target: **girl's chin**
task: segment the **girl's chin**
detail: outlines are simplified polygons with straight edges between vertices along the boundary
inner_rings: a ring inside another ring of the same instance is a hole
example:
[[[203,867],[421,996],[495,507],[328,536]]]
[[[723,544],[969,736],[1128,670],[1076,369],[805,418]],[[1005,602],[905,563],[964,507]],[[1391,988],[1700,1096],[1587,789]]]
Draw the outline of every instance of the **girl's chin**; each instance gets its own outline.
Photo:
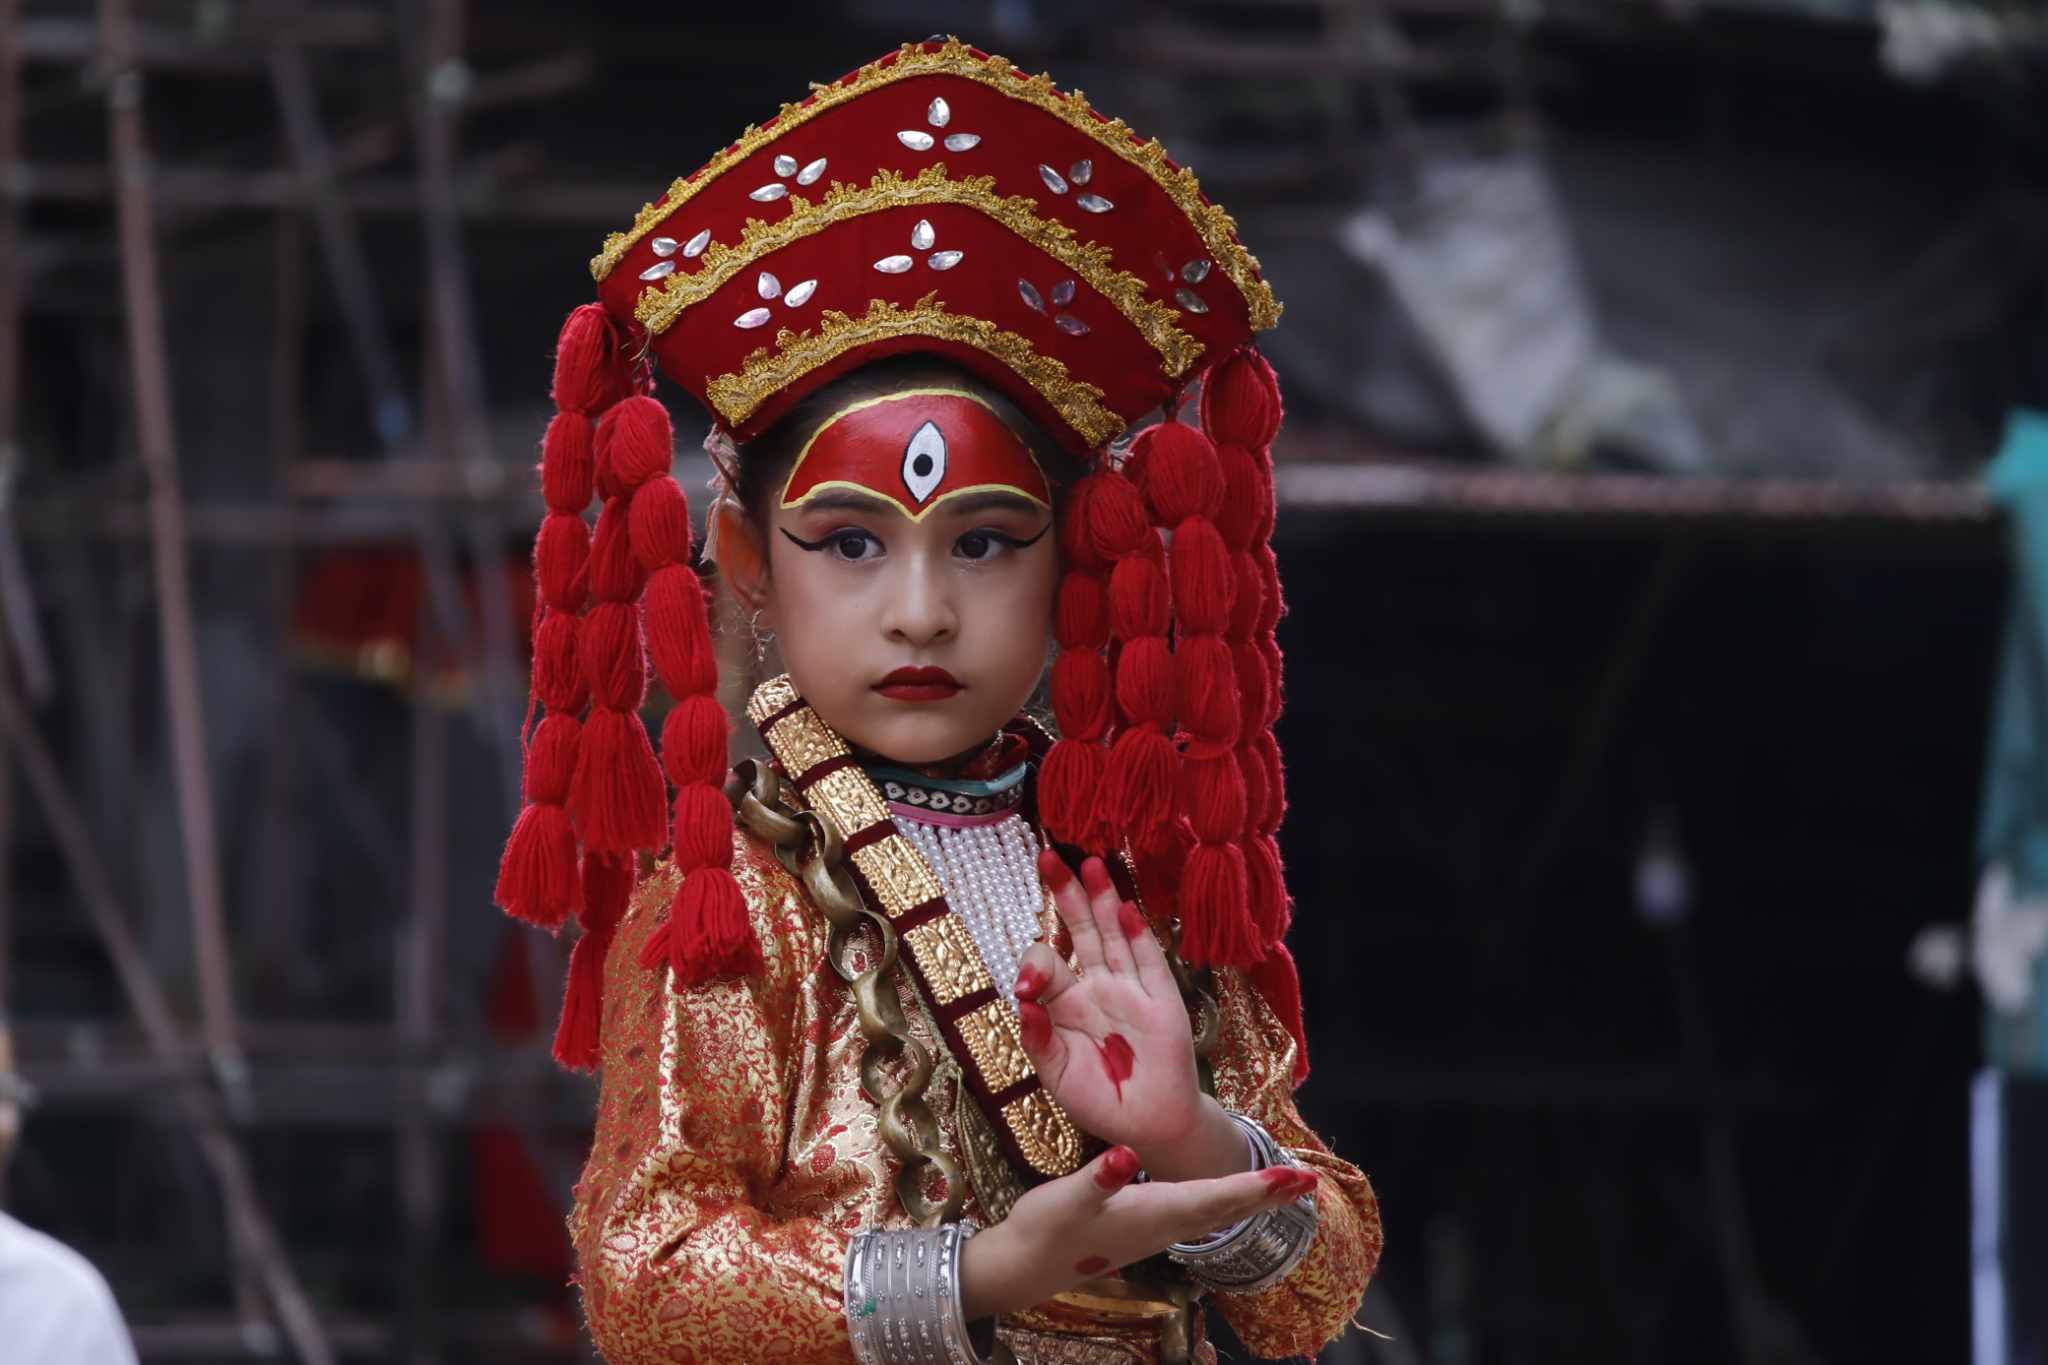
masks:
[[[905,714],[862,717],[865,722],[857,727],[839,727],[841,735],[860,747],[896,763],[913,766],[941,762],[983,744],[1000,728],[1000,721],[981,724],[938,705],[911,707],[901,703],[884,703],[898,707]]]

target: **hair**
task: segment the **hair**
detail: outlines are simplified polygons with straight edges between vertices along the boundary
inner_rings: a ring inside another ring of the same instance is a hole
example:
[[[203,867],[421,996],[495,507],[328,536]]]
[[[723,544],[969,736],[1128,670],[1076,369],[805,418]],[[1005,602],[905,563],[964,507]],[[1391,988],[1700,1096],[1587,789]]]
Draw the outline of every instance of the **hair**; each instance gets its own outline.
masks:
[[[956,386],[986,403],[1025,444],[1052,486],[1056,512],[1066,490],[1081,478],[1085,466],[999,390],[961,366],[934,355],[914,353],[882,358],[829,382],[797,402],[768,430],[739,447],[739,481],[734,493],[756,528],[765,528],[774,511],[776,498],[803,446],[826,420],[854,403],[918,388]]]

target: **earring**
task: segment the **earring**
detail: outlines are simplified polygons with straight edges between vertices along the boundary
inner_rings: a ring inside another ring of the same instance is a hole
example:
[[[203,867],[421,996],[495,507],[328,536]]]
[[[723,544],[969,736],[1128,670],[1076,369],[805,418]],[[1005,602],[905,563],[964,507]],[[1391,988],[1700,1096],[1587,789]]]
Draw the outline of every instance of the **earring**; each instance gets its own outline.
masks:
[[[763,627],[761,623],[762,609],[755,609],[749,619],[749,629],[754,642],[755,663],[757,668],[765,662],[767,649],[775,637],[772,629]]]

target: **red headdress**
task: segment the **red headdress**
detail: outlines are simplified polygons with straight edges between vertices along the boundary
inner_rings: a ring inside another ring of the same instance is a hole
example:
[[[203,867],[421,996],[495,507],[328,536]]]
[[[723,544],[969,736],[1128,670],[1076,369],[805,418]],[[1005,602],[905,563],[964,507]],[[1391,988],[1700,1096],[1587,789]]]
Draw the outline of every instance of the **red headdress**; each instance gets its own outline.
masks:
[[[683,495],[669,472],[673,438],[665,408],[651,396],[653,367],[689,391],[736,440],[750,440],[818,386],[878,358],[911,351],[943,355],[993,385],[1092,465],[1064,502],[1052,702],[1061,735],[1039,774],[1040,816],[1061,843],[1132,852],[1149,909],[1179,917],[1190,962],[1246,968],[1299,1040],[1300,1007],[1293,963],[1280,941],[1290,914],[1274,837],[1285,804],[1273,724],[1281,708],[1280,589],[1269,542],[1275,504],[1268,448],[1282,417],[1275,375],[1249,343],[1281,310],[1227,215],[1164,150],[1050,81],[954,40],[907,45],[785,107],[651,203],[591,261],[601,302],[575,309],[561,333],[541,478],[548,511],[537,542],[534,695],[546,712],[527,747],[526,805],[506,851],[496,898],[510,914],[554,929],[573,911],[583,921],[555,1055],[571,1067],[594,1063],[601,960],[631,887],[634,854],[672,839],[682,888],[647,957],[687,983],[747,972],[761,962],[730,863],[725,727]],[[659,762],[638,717],[648,657],[678,704],[664,725]],[[1134,420],[1164,407],[1166,419],[1139,432],[1120,459],[1105,450]],[[1199,426],[1180,421],[1181,395],[1200,378]],[[593,534],[582,520],[594,491],[603,501]],[[664,772],[676,795],[666,820]]]

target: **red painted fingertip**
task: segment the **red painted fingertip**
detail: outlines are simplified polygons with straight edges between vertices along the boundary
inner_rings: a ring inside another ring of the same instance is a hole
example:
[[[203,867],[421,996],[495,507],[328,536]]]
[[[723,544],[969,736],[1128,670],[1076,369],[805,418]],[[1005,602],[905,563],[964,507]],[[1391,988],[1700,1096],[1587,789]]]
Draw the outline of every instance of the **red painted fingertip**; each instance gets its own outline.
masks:
[[[1133,902],[1127,901],[1121,905],[1119,912],[1119,923],[1127,938],[1134,940],[1150,932],[1145,918]]]
[[[1041,878],[1048,888],[1058,892],[1072,880],[1072,871],[1058,853],[1051,849],[1045,849],[1040,854],[1038,864]]]
[[[1318,1178],[1315,1172],[1300,1168],[1281,1166],[1267,1169],[1261,1173],[1271,1194],[1292,1198],[1296,1198],[1308,1193],[1316,1187]]]
[[[1021,968],[1014,984],[1014,992],[1019,1001],[1036,1001],[1050,983],[1050,974],[1037,964],[1027,963]]]
[[[1110,1269],[1111,1263],[1105,1258],[1098,1256],[1090,1256],[1074,1264],[1074,1272],[1086,1276],[1097,1276]]]
[[[1028,1050],[1041,1053],[1048,1047],[1051,1040],[1052,1026],[1049,1014],[1044,1007],[1030,1000],[1020,1000],[1018,1006],[1020,1025],[1024,1043]]]
[[[1090,857],[1081,864],[1081,877],[1084,886],[1091,896],[1101,895],[1112,891],[1111,882],[1106,868],[1100,858]]]
[[[1097,1168],[1095,1179],[1100,1188],[1113,1192],[1128,1184],[1137,1174],[1139,1163],[1135,1151],[1127,1146],[1116,1145],[1104,1153]]]

